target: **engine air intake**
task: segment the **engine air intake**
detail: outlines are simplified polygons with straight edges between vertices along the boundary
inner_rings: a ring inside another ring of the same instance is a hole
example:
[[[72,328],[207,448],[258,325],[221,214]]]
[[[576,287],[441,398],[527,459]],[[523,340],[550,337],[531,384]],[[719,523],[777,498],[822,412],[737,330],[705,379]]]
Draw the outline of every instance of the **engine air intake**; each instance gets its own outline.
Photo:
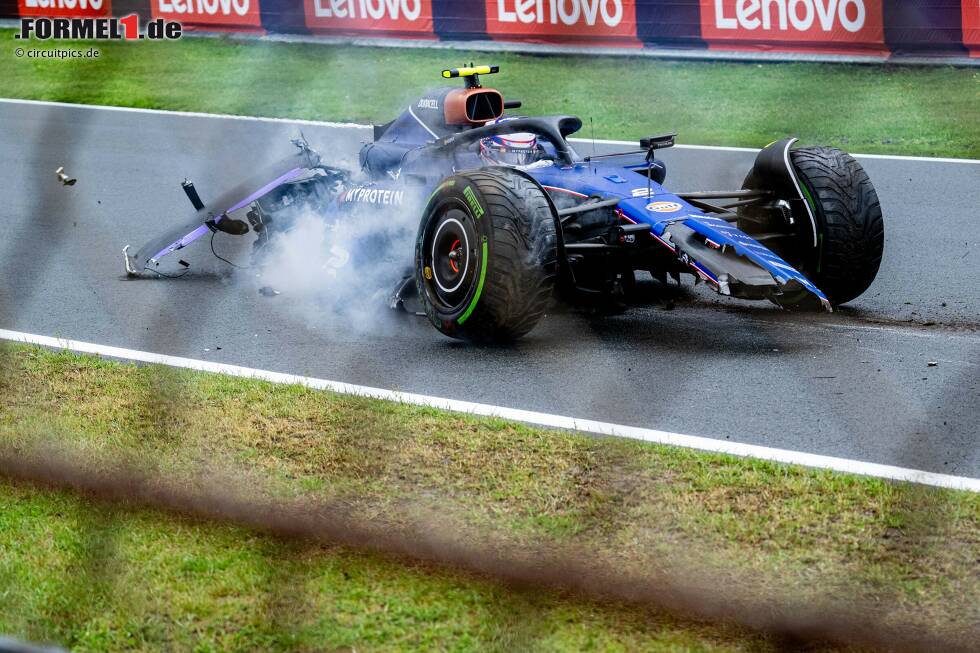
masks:
[[[447,125],[481,125],[487,122],[498,118],[503,114],[504,106],[503,98],[499,91],[493,89],[479,87],[481,88],[457,89],[449,92],[445,99],[445,117]]]

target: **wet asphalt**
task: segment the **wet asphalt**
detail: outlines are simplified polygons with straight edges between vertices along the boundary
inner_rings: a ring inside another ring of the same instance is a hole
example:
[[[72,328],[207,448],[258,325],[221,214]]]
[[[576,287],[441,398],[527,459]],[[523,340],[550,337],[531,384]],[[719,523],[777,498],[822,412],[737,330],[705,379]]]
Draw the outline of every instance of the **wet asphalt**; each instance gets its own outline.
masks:
[[[182,256],[206,271],[178,279],[126,279],[121,250],[126,243],[136,246],[187,219],[191,211],[178,183],[189,176],[206,199],[289,149],[299,128],[290,124],[0,102],[0,195],[5,199],[0,210],[0,328],[401,390],[980,478],[980,164],[862,159],[880,195],[886,219],[886,252],[879,278],[866,294],[832,315],[787,314],[767,304],[732,301],[691,285],[663,288],[651,281],[641,284],[642,302],[622,315],[599,316],[558,308],[525,340],[510,347],[479,347],[447,340],[416,315],[378,310],[371,320],[352,323],[298,309],[288,295],[264,296],[249,271],[217,274],[205,241]],[[754,156],[745,152],[676,149],[662,153],[669,169],[667,187],[677,191],[738,187]],[[368,130],[304,125],[305,136],[330,158],[351,160]],[[79,182],[69,188],[58,183],[53,172],[60,165]]]

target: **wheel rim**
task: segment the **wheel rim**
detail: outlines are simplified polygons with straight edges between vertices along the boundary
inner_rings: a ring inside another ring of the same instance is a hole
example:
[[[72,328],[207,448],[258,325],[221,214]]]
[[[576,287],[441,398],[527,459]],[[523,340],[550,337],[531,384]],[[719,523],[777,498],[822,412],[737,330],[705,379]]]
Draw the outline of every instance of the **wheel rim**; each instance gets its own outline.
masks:
[[[433,224],[423,246],[423,274],[436,298],[450,312],[457,310],[465,303],[474,279],[475,235],[472,221],[464,210],[453,207],[445,211]]]

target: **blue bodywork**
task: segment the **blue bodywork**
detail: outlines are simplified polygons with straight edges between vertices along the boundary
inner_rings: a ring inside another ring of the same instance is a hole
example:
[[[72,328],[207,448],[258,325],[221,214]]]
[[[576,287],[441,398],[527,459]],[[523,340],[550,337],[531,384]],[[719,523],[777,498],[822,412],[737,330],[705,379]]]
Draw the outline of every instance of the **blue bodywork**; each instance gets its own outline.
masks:
[[[657,261],[670,260],[672,274],[679,268],[689,271],[724,295],[777,301],[783,295],[800,295],[802,290],[829,310],[829,299],[805,275],[729,221],[701,209],[652,180],[643,153],[592,162],[578,155],[565,138],[581,126],[579,119],[564,116],[533,118],[518,118],[498,129],[500,133],[536,130],[546,156],[519,169],[538,182],[555,202],[620,199],[613,209],[621,223],[649,225],[650,251],[659,250]],[[224,229],[222,223],[234,211],[284,192],[283,188],[308,188],[311,183],[329,186],[330,202],[323,205],[326,219],[340,218],[358,206],[397,210],[404,196],[428,196],[447,176],[488,165],[479,155],[479,141],[469,136],[487,131],[485,125],[447,125],[443,119],[443,105],[453,90],[440,88],[425,95],[389,124],[375,129],[375,140],[365,145],[360,154],[362,169],[356,172],[341,171],[323,164],[319,155],[303,141],[294,141],[301,151],[201,209],[190,223],[126,256],[127,271],[135,274],[158,267],[161,259],[207,233]]]
[[[540,117],[541,121],[557,127],[548,134],[538,133],[547,156],[537,163],[521,167],[522,171],[533,178],[554,198],[564,195],[579,198],[621,198],[616,208],[623,223],[646,224],[650,226],[650,237],[669,250],[693,273],[723,294],[731,294],[734,279],[727,263],[736,255],[759,269],[753,275],[756,289],[740,296],[778,300],[781,294],[797,294],[804,289],[828,311],[832,306],[823,292],[803,274],[771,250],[726,220],[703,211],[648,178],[647,163],[642,153],[600,163],[579,156],[565,138],[582,124],[577,119],[565,116]],[[383,184],[408,176],[422,181],[428,193],[448,175],[488,165],[478,155],[473,143],[460,143],[465,137],[466,131],[441,131],[438,122],[427,118],[425,106],[440,106],[434,99],[409,108],[397,119],[380,130],[375,143],[366,145],[361,154],[363,169]],[[704,240],[679,242],[677,225],[685,227]],[[515,119],[510,124],[516,132],[530,126],[518,126],[536,119]],[[721,257],[701,249],[702,241],[707,248],[726,255]],[[446,91],[436,91],[427,95],[440,99]],[[457,143],[449,156],[444,150]],[[807,221],[813,221],[812,211],[808,210]],[[787,150],[793,141],[784,141]],[[742,265],[737,268],[744,273],[746,268]]]
[[[829,308],[829,301],[823,293],[801,273],[770,250],[725,220],[705,213],[666,189],[661,185],[630,169],[591,165],[584,162],[573,166],[553,166],[528,171],[550,192],[572,191],[586,197],[597,196],[623,198],[617,206],[626,221],[650,225],[652,237],[677,254],[683,256],[669,233],[669,228],[679,223],[699,234],[719,249],[730,248],[736,255],[744,257],[769,273],[779,287],[794,281],[817,297]],[[691,267],[698,276],[726,294],[719,280],[724,271],[713,270],[690,254],[684,262]],[[633,196],[635,192],[643,193],[640,197]]]

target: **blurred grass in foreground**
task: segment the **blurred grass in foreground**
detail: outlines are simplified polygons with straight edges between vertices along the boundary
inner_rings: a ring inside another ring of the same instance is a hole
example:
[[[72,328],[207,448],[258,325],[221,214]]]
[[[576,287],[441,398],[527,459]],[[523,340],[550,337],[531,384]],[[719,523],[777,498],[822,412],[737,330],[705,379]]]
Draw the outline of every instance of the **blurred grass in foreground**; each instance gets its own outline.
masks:
[[[586,124],[580,136],[591,137],[590,118],[597,138],[633,139],[661,131],[678,130],[680,143],[759,147],[788,135],[798,135],[806,144],[833,145],[854,152],[980,158],[980,70],[946,67],[905,67],[880,65],[678,62],[633,58],[543,56],[422,49],[401,49],[233,40],[228,38],[185,38],[178,42],[15,42],[13,30],[0,30],[9,54],[0,58],[3,97],[334,121],[387,122],[427,89],[444,85],[438,71],[461,62],[486,61],[501,65],[502,73],[484,81],[501,89],[506,97],[522,100],[527,114],[567,113],[581,116]],[[16,58],[13,47],[96,49],[102,53],[98,59],[59,60]]]
[[[970,633],[980,615],[980,496],[608,438],[603,439],[264,382],[151,366],[138,366],[0,343],[0,443],[27,449],[40,444],[72,447],[80,465],[105,466],[124,460],[187,484],[205,469],[231,470],[240,483],[275,497],[340,501],[366,520],[396,528],[419,515],[432,515],[478,546],[483,533],[516,545],[542,542],[587,547],[599,562],[640,570],[680,562],[716,577],[720,588],[738,586],[753,596],[828,597],[886,609],[888,620],[945,633]],[[468,650],[777,651],[780,645],[733,627],[677,620],[649,610],[554,595],[517,593],[488,580],[334,547],[289,543],[238,529],[181,519],[157,512],[93,507],[78,496],[0,485],[0,632],[61,643],[75,650]]]

